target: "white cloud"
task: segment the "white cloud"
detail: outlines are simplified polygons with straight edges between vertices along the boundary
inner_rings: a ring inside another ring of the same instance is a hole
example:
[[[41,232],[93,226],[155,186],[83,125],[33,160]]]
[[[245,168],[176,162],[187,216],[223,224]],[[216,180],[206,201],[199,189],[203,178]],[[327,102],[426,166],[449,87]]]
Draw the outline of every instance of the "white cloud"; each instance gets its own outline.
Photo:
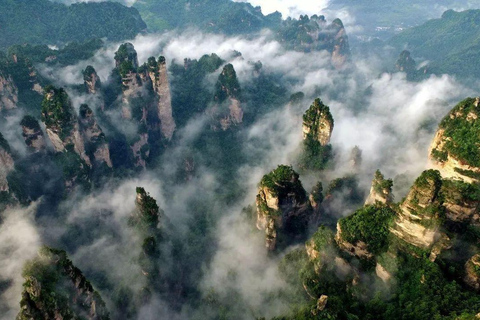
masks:
[[[294,18],[298,18],[299,15],[305,14],[310,15],[317,14],[321,14],[324,9],[328,6],[330,0],[305,1],[287,0],[232,0],[238,2],[248,2],[255,6],[261,6],[263,15],[267,15],[276,11],[282,13],[283,18],[291,17]]]

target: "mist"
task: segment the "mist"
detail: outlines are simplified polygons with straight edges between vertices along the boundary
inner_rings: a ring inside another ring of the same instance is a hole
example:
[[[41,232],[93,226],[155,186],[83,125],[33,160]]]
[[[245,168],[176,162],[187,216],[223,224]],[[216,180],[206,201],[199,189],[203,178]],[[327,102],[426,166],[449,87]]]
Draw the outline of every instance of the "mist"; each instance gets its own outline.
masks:
[[[195,150],[197,141],[209,128],[205,114],[194,114],[186,125],[175,133],[175,145],[169,145],[156,166],[131,178],[111,181],[91,194],[75,193],[62,201],[58,209],[62,217],[61,221],[41,220],[37,227],[33,225],[35,205],[25,209],[12,209],[4,213],[0,233],[2,282],[9,282],[8,289],[0,293],[5,304],[5,319],[10,319],[17,313],[22,281],[19,272],[24,262],[34,257],[41,242],[61,247],[67,245],[71,260],[83,271],[87,278],[102,275],[107,283],[100,291],[113,314],[112,296],[118,283],[137,293],[146,282],[136,261],[141,240],[128,225],[128,218],[135,208],[135,187],[141,186],[154,197],[164,213],[159,224],[170,227],[170,240],[162,245],[162,272],[167,276],[179,271],[172,253],[175,242],[185,243],[183,262],[194,270],[192,280],[197,287],[199,300],[213,296],[227,306],[233,294],[248,312],[241,313],[244,319],[260,316],[272,317],[288,311],[289,301],[275,295],[290,289],[279,273],[278,262],[281,257],[269,255],[264,247],[264,237],[245,216],[241,209],[254,204],[257,186],[263,175],[282,164],[296,164],[302,143],[302,116],[315,98],[319,97],[329,106],[335,122],[331,143],[335,154],[335,165],[320,173],[300,177],[307,192],[320,179],[324,184],[353,172],[347,156],[355,145],[363,151],[363,162],[358,174],[361,187],[367,191],[376,168],[389,177],[405,174],[412,181],[427,166],[428,148],[438,124],[456,102],[476,92],[448,76],[433,76],[421,82],[408,82],[404,73],[387,73],[378,65],[379,57],[372,55],[369,59],[354,60],[346,71],[332,69],[328,52],[303,53],[286,50],[266,31],[254,38],[230,37],[202,33],[196,30],[181,32],[137,36],[132,42],[137,50],[140,65],[151,56],[165,55],[168,65],[182,63],[184,58],[198,59],[205,54],[215,53],[235,68],[241,86],[249,86],[255,77],[251,62],[261,61],[264,72],[276,76],[290,94],[300,91],[305,93],[305,100],[299,104],[285,103],[254,119],[253,123],[239,129],[240,149],[248,160],[233,169],[235,187],[222,185],[222,176],[208,165],[208,155]],[[73,86],[83,83],[82,71],[88,64],[93,66],[104,83],[114,66],[113,57],[120,43],[109,43],[90,59],[65,68],[38,66],[40,73],[58,86]],[[211,310],[205,310],[187,301],[177,308],[171,308],[166,297],[154,296],[150,303],[139,308],[137,319],[155,318],[160,315],[174,319],[188,319],[210,315]],[[264,15],[276,9],[285,17],[319,13],[329,5],[328,1],[299,5],[291,1],[250,1],[255,5],[262,5]],[[208,253],[200,252],[191,237],[192,230],[200,218],[208,222]],[[186,181],[176,179],[175,174],[181,167],[183,158],[193,152],[196,164],[195,176]],[[75,108],[86,102],[95,110],[98,106],[98,100],[67,89]],[[76,229],[86,233],[73,245],[71,232]],[[238,192],[233,201],[229,200],[222,192],[230,188]],[[340,202],[334,206],[340,217],[349,214]],[[8,137],[17,152],[23,149],[15,139]],[[221,68],[207,79],[212,86]],[[17,125],[18,119],[7,119],[9,125]],[[232,57],[232,51],[240,51],[241,57]],[[120,125],[120,118],[111,117],[113,123]],[[263,107],[250,105],[244,106],[253,110]]]

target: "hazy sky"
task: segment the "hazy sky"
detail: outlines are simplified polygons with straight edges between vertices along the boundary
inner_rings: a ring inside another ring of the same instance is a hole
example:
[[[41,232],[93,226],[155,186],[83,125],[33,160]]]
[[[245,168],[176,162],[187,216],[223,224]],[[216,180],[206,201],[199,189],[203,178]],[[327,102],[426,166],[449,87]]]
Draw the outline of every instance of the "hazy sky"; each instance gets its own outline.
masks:
[[[232,0],[238,2],[248,2],[255,6],[261,6],[262,10],[262,13],[266,15],[273,12],[278,11],[281,13],[284,18],[289,16],[293,17],[297,17],[301,14],[307,14],[309,15],[318,14],[324,9],[328,6],[329,0],[304,1],[292,0]]]

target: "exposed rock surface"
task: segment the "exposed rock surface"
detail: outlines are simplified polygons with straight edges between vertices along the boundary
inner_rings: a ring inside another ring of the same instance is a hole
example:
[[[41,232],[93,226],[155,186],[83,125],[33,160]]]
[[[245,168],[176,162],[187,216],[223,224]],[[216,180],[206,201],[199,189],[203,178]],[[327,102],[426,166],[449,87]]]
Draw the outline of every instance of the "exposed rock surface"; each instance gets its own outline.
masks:
[[[303,117],[303,136],[304,140],[308,139],[312,139],[319,142],[323,147],[329,144],[334,125],[334,122],[328,106],[324,105],[322,101],[318,97],[306,112]]]
[[[15,84],[10,76],[5,76],[0,73],[0,111],[4,109],[8,110],[16,108],[18,101],[18,90]]]
[[[157,95],[158,101],[158,117],[160,120],[161,130],[164,137],[168,140],[172,138],[176,125],[172,115],[171,93],[168,79],[168,75],[165,57],[161,56],[156,62],[154,58],[150,58],[148,62],[149,70],[147,71],[152,82],[153,88]]]
[[[73,319],[106,320],[110,318],[105,303],[79,269],[75,267],[69,259],[64,251],[44,247],[40,251],[39,256],[26,264],[24,272],[25,283],[20,304],[21,309],[17,317],[18,320],[43,319],[47,320],[54,319]]]
[[[470,259],[466,262],[465,267],[465,276],[464,280],[467,285],[476,290],[480,290],[480,254],[476,254]]]
[[[382,173],[378,169],[375,174],[373,179],[372,184],[369,195],[365,202],[365,205],[375,204],[377,202],[384,204],[391,203],[393,198],[392,192],[392,188],[393,182],[391,179],[385,179]]]
[[[351,243],[345,240],[343,236],[341,227],[340,223],[337,223],[337,231],[335,239],[339,247],[346,252],[352,255],[357,256],[361,258],[370,259],[375,256],[368,250],[367,244],[363,241],[358,241],[354,243]]]
[[[442,205],[439,198],[440,190],[442,183],[441,177],[438,171],[434,170],[428,170],[423,172],[415,182],[406,198],[400,206],[395,223],[391,230],[394,235],[412,245],[423,248],[430,248],[439,237],[438,230],[439,226],[438,217],[442,209]]]
[[[87,93],[93,94],[97,93],[100,89],[101,85],[101,83],[96,71],[93,67],[89,65],[86,68],[83,72],[84,85]]]
[[[57,89],[51,86],[45,88],[45,95],[42,104],[42,119],[46,126],[46,131],[56,151],[61,152],[65,151],[69,146],[73,146],[73,149],[88,166],[92,166],[89,157],[86,155],[84,142],[79,128],[79,124],[70,100],[66,92],[62,89]]]
[[[44,150],[46,146],[45,141],[44,135],[37,120],[34,117],[26,115],[22,120],[20,124],[22,128],[22,134],[25,140],[26,145],[31,151],[35,152],[39,152]]]
[[[387,282],[391,279],[392,275],[380,264],[377,262],[375,270],[376,275],[385,282]]]
[[[241,124],[243,120],[243,110],[241,104],[241,89],[234,68],[232,64],[227,64],[223,69],[216,84],[214,100],[215,104],[208,112],[212,118],[213,121],[212,128],[216,130],[217,129],[226,130],[233,126]]]
[[[341,20],[337,18],[337,19],[333,20],[331,25],[328,27],[329,31],[333,33],[333,38],[331,41],[333,46],[331,60],[333,66],[338,69],[343,68],[348,60],[350,56],[350,51],[347,34],[345,29]]]
[[[0,132],[0,191],[9,191],[9,185],[7,179],[8,174],[14,169],[14,161],[10,152],[10,147],[7,142],[4,138]]]
[[[439,128],[431,145],[429,154],[431,161],[431,167],[440,171],[441,175],[445,178],[459,179],[469,183],[480,181],[480,149],[477,142],[480,134],[480,121],[478,118],[480,114],[480,98],[467,98],[455,106],[452,110],[440,123]]]
[[[283,241],[288,242],[290,238],[295,237],[300,235],[307,224],[310,217],[311,209],[306,193],[299,179],[298,174],[291,167],[282,165],[263,177],[260,183],[259,190],[256,198],[257,214],[257,228],[266,232],[266,246],[270,251],[276,248],[279,238]],[[292,227],[296,224],[296,228]]]
[[[84,139],[86,143],[86,148],[89,149],[89,153],[93,154],[93,158],[96,162],[100,164],[105,163],[108,167],[112,168],[112,163],[110,157],[109,147],[104,134],[102,130],[98,124],[95,118],[92,110],[86,104],[80,105],[79,118],[80,128]]]

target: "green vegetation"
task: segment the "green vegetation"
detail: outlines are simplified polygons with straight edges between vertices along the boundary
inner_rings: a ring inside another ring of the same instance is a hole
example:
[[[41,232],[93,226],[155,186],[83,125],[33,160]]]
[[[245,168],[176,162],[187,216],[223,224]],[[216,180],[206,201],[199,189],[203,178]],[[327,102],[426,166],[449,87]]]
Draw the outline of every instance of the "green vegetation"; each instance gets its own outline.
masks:
[[[474,119],[480,115],[475,98],[467,98],[456,105],[446,117],[440,123],[439,128],[444,130],[443,138],[445,142],[443,149],[432,154],[441,160],[445,158],[444,152],[447,152],[462,163],[475,167],[480,167],[480,149],[478,146],[478,138],[480,135],[480,122]]]
[[[66,91],[62,88],[58,89],[52,86],[47,86],[44,90],[45,94],[43,99],[41,112],[42,114],[42,121],[45,123],[46,127],[52,129],[57,132],[62,140],[69,136],[74,127],[76,120],[71,102]]]
[[[466,202],[470,202],[474,203],[480,200],[480,185],[476,183],[472,184],[457,180],[446,180],[448,179],[442,181],[442,187],[441,191],[443,195],[445,200],[453,203],[461,205]]]
[[[39,123],[37,119],[29,115],[27,115],[23,117],[20,123],[20,125],[26,127],[30,129],[36,130],[40,130],[41,129]]]
[[[376,170],[374,177],[373,187],[376,193],[386,195],[391,194],[392,191],[393,181],[392,179],[385,179],[383,175],[380,171],[381,170]]]
[[[432,19],[419,26],[407,29],[398,35],[389,40],[388,44],[393,46],[400,50],[406,47],[415,55],[432,61],[426,68],[426,72],[438,74],[445,73],[454,74],[462,78],[467,78],[478,77],[478,72],[480,69],[479,56],[480,38],[480,10],[470,10],[459,12],[449,10],[444,12],[440,19]]]
[[[141,187],[136,187],[137,199],[137,212],[133,218],[132,222],[136,225],[143,229],[147,230],[156,229],[159,222],[159,218],[161,214],[159,207],[155,199]]]
[[[64,319],[81,319],[86,316],[91,315],[92,309],[95,317],[101,320],[106,320],[110,318],[104,302],[100,296],[93,288],[89,281],[85,279],[81,271],[73,265],[71,260],[68,259],[65,251],[54,249],[47,247],[42,247],[37,258],[26,263],[22,275],[26,279],[23,285],[24,290],[20,304],[22,308],[17,318],[18,320],[37,319],[42,319],[46,317],[53,319],[60,316]]]
[[[388,247],[388,242],[390,233],[389,228],[392,224],[395,213],[390,207],[383,205],[370,205],[358,210],[350,216],[340,219],[339,221],[342,232],[342,238],[346,241],[354,244],[359,241],[365,242],[369,251],[374,254],[378,254],[385,251]]]
[[[282,198],[286,197],[288,194],[293,193],[298,203],[305,202],[306,198],[306,192],[303,187],[299,179],[299,175],[293,170],[292,166],[280,165],[274,170],[273,170],[268,174],[264,175],[260,183],[260,187],[267,187],[273,196],[278,196],[276,197]]]
[[[324,129],[321,125],[322,121],[328,122],[333,129],[334,123],[333,117],[330,111],[329,107],[324,104],[323,103],[320,98],[316,98],[312,104],[303,116],[303,120],[304,124],[310,128],[309,135],[316,137],[320,129]]]
[[[260,10],[247,3],[234,2],[227,0],[193,0],[195,1],[181,0],[177,1],[173,0],[145,0],[147,1],[135,2],[134,7],[138,9],[142,17],[147,24],[149,30],[157,32],[177,28],[185,28],[194,26],[203,31],[215,32],[219,32],[227,34],[241,34],[255,32],[259,31],[263,28],[280,24],[281,19],[281,15],[277,13],[264,17]]]
[[[215,95],[214,99],[220,103],[221,103],[230,98],[240,99],[241,93],[240,85],[237,78],[233,65],[229,63],[229,64],[225,65],[221,73],[215,86]]]
[[[113,2],[89,3],[79,3],[68,6],[46,0],[15,1],[9,0],[0,0],[0,21],[2,21],[2,37],[0,41],[0,48],[5,48],[12,45],[25,43],[36,44],[60,44],[72,41],[83,41],[95,38],[105,38],[116,41],[133,38],[147,27],[135,8],[129,8]]]

